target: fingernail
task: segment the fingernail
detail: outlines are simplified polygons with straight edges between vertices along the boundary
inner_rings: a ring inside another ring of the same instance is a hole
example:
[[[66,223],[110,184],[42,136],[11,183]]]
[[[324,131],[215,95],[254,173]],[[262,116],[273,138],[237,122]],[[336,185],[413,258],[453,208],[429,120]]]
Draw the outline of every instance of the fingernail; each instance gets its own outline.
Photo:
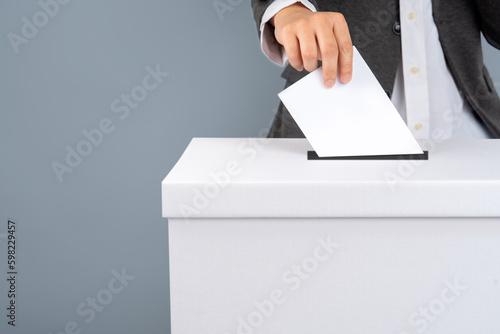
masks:
[[[349,82],[351,80],[352,76],[352,74],[350,73],[346,73],[348,74],[344,74],[342,77],[342,81],[345,83]]]
[[[335,80],[328,80],[325,82],[325,86],[328,88],[330,88],[334,86],[335,82]]]

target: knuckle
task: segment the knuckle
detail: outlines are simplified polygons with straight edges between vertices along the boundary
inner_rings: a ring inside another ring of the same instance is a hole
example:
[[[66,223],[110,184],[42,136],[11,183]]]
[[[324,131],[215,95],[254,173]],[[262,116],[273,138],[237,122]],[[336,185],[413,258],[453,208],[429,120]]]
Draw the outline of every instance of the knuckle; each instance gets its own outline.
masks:
[[[285,25],[280,29],[280,33],[284,36],[288,36],[294,34],[295,31],[293,26],[289,24],[286,25]]]
[[[305,50],[303,53],[303,57],[307,59],[317,59],[317,52],[316,52],[312,50]]]
[[[297,20],[294,25],[295,26],[299,29],[304,29],[308,27],[309,25],[309,20],[306,18],[301,18]]]
[[[323,62],[326,63],[332,63],[336,62],[338,58],[337,57],[337,53],[333,52],[329,51],[331,52],[323,52],[322,54]]]
[[[352,71],[352,63],[349,63],[341,65],[341,70],[343,73],[347,73]]]
[[[332,67],[333,68],[323,68],[323,73],[325,78],[328,79],[332,79],[336,77],[336,69]]]
[[[299,64],[301,62],[301,58],[299,56],[296,52],[290,51],[291,52],[287,52],[287,54],[290,64]]]
[[[290,64],[295,67],[294,64],[296,65],[300,65],[300,61],[301,63],[299,56],[298,58],[296,54],[289,54],[287,55],[289,60]]]
[[[336,57],[338,53],[337,46],[335,43],[328,43],[326,44],[325,44],[323,49],[322,52],[323,57],[329,58],[330,57]]]
[[[337,62],[333,61],[326,61],[328,62],[323,61],[322,63],[322,67],[323,67],[325,72],[330,73],[335,73],[337,70]]]
[[[337,12],[335,13],[334,14],[334,18],[339,22],[346,22],[344,15],[341,13]]]
[[[329,23],[331,19],[331,13],[325,12],[317,12],[316,15],[315,21],[317,21],[321,23]]]
[[[339,43],[339,49],[341,53],[349,55],[353,53],[353,47],[352,42],[348,41],[343,41]]]
[[[317,68],[317,64],[312,63],[308,64],[310,63],[307,64],[304,66],[307,71],[310,72],[314,71]]]
[[[279,42],[284,46],[286,51],[295,52],[296,52],[295,40],[292,38],[291,38],[285,37],[287,38],[283,38],[283,42],[281,43],[278,39],[278,43]]]

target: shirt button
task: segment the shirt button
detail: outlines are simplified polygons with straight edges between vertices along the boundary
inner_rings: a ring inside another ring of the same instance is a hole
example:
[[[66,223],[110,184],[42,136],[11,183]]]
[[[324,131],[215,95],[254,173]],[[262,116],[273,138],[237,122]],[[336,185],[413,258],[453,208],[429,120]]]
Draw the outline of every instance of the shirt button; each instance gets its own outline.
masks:
[[[410,68],[410,72],[413,74],[415,74],[419,73],[419,68],[415,66],[414,66]]]
[[[407,16],[409,20],[414,20],[416,18],[417,14],[414,12],[410,12]]]
[[[422,129],[423,125],[420,123],[416,123],[415,125],[415,129],[418,130]]]
[[[393,32],[394,34],[399,36],[400,34],[401,36],[401,27],[400,22],[395,22],[393,26]]]

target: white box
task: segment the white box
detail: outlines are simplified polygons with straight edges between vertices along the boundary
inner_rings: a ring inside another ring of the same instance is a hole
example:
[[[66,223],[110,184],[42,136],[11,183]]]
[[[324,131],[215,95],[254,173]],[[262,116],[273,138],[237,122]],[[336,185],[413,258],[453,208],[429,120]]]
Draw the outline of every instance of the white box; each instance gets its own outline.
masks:
[[[307,161],[307,151],[312,149],[305,139],[225,139],[195,138],[190,144],[179,161],[162,183],[162,216],[169,218],[171,323],[173,334],[298,333],[364,334],[463,333],[500,334],[500,140],[440,141],[420,141],[421,145],[429,151],[429,160]]]

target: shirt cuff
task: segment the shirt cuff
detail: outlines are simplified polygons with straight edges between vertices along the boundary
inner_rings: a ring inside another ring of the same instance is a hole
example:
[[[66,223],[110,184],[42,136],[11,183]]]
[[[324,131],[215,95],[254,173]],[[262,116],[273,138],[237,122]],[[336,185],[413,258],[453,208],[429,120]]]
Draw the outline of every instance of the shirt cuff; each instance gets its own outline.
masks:
[[[267,22],[282,9],[298,2],[302,3],[306,7],[315,13],[317,11],[313,4],[306,0],[275,0],[266,10],[263,15],[260,27],[261,39],[261,49],[268,58],[279,66],[284,66],[288,58],[283,46],[278,43],[270,26]]]

